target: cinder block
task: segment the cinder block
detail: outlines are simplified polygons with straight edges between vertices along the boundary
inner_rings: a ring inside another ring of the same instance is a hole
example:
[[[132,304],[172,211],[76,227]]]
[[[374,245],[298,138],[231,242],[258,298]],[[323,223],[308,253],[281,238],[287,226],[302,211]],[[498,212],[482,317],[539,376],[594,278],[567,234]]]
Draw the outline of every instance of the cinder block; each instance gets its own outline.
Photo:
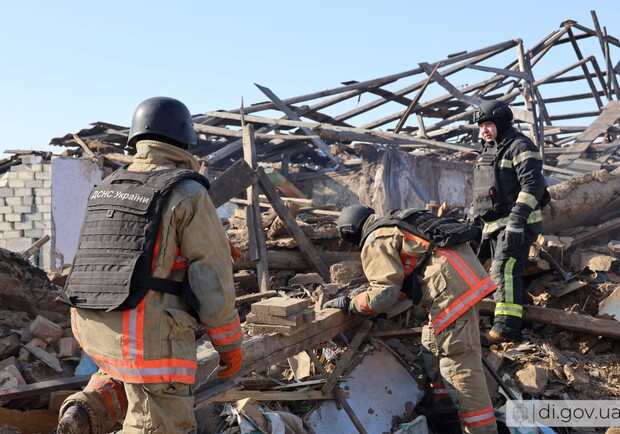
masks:
[[[34,173],[31,171],[19,171],[18,174],[18,179],[20,180],[29,181],[34,180]]]
[[[30,326],[30,331],[37,337],[45,342],[49,344],[54,343],[59,341],[63,335],[63,329],[59,326],[51,321],[45,318],[40,315],[38,315],[35,319]]]
[[[49,180],[51,179],[51,175],[49,171],[45,171],[43,172],[36,172],[35,175],[35,179],[38,180]]]
[[[13,213],[9,213],[5,214],[5,220],[8,222],[21,222],[23,214],[19,213],[16,213],[12,212]]]
[[[31,188],[36,189],[43,188],[45,180],[36,180],[32,179],[34,180],[26,180],[24,184],[26,185],[23,185],[27,188]]]
[[[254,324],[282,325],[293,326],[299,326],[312,321],[315,316],[315,312],[309,309],[304,310],[304,311],[284,317],[281,317],[269,315],[262,315],[250,313],[246,314],[246,322]]]
[[[251,313],[259,315],[269,315],[281,317],[285,317],[305,310],[308,306],[307,300],[281,297],[274,297],[267,299],[251,304]]]
[[[13,188],[4,188],[0,189],[0,197],[9,198],[11,198],[15,196],[15,189]]]
[[[25,197],[29,197],[33,196],[33,189],[31,188],[15,188],[15,194],[16,196]]]
[[[19,252],[23,251],[32,246],[32,244],[37,240],[29,238],[9,238],[7,240],[6,247],[7,249],[15,252]]]
[[[15,206],[22,205],[24,202],[22,198],[20,197],[15,196],[14,193],[9,196],[5,198],[6,204],[9,206]],[[7,189],[5,190],[10,190],[14,192],[14,189]],[[0,190],[0,196],[3,192],[3,190]]]

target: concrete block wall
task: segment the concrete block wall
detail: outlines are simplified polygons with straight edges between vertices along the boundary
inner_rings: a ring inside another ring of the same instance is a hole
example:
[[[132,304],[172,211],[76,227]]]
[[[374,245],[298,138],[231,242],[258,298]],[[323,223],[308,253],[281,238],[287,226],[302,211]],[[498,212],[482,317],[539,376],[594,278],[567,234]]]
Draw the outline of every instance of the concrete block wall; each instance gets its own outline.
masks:
[[[103,178],[103,172],[96,161],[86,158],[74,158],[54,157],[50,162],[37,155],[26,155],[21,157],[21,164],[11,166],[9,170],[0,176],[0,247],[17,252],[21,252],[29,247],[36,241],[46,235],[50,236],[50,240],[39,249],[39,253],[32,262],[43,270],[59,272],[65,264],[70,264],[73,258],[89,191]]]
[[[51,216],[51,167],[48,161],[44,161],[41,156],[33,155],[27,155],[20,158],[22,163],[11,167],[8,172],[0,175],[0,247],[13,251],[19,252],[28,248],[37,240],[48,234],[52,239],[54,235]],[[50,247],[49,242],[40,249],[38,257],[34,262],[42,268],[49,264],[45,257],[50,257]]]

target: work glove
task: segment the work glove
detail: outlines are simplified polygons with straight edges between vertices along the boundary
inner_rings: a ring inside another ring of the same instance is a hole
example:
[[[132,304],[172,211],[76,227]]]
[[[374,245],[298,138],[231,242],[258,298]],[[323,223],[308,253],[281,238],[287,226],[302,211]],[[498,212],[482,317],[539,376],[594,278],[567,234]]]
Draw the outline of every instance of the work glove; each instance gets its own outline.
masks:
[[[225,352],[220,352],[219,355],[220,359],[219,366],[225,367],[218,372],[218,377],[224,378],[229,377],[235,374],[241,368],[243,359],[243,354],[241,348],[237,348],[237,349]]]
[[[328,301],[324,303],[323,308],[335,308],[339,309],[343,312],[349,314],[350,310],[351,299],[346,296],[340,296]]]
[[[505,229],[506,242],[507,246],[512,247],[520,245],[524,243],[525,239],[524,235],[526,220],[525,218],[514,216],[510,216],[507,225]]]

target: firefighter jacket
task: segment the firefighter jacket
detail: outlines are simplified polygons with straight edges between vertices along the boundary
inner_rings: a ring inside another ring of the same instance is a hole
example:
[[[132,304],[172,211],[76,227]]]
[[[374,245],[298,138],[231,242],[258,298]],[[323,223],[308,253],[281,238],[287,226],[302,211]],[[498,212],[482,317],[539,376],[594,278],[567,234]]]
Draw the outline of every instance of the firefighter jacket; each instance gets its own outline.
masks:
[[[195,334],[198,324],[207,332],[215,349],[219,352],[232,350],[241,346],[242,334],[238,315],[234,305],[235,295],[229,245],[221,222],[204,186],[197,181],[188,179],[176,183],[170,191],[163,207],[152,264],[152,277],[182,282],[187,280],[198,302],[196,312],[178,295],[150,289],[134,308],[110,310],[72,308],[72,325],[75,336],[85,352],[89,354],[103,371],[122,382],[143,383],[178,382],[194,384],[197,364]],[[142,141],[137,143],[137,152],[129,171],[141,172],[177,168],[198,170],[196,160],[188,151],[156,141]]]
[[[496,286],[489,277],[471,248],[466,242],[448,247],[436,247],[427,262],[422,273],[422,295],[421,304],[428,308],[435,333],[438,334],[457,319],[477,302],[495,290]],[[362,267],[370,285],[368,290],[355,296],[353,304],[356,311],[367,315],[386,312],[401,299],[401,290],[406,276],[414,270],[416,262],[424,257],[429,244],[426,240],[395,227],[380,227],[368,235],[361,251]],[[372,214],[364,224],[364,229],[369,228],[378,218]]]
[[[526,220],[531,229],[537,233],[541,231],[542,221],[541,201],[548,198],[545,181],[542,172],[542,158],[536,146],[533,142],[514,128],[510,128],[496,141],[485,144],[474,169],[474,195],[471,213],[474,217],[479,217],[484,221],[483,236],[487,237],[506,227],[510,215]]]

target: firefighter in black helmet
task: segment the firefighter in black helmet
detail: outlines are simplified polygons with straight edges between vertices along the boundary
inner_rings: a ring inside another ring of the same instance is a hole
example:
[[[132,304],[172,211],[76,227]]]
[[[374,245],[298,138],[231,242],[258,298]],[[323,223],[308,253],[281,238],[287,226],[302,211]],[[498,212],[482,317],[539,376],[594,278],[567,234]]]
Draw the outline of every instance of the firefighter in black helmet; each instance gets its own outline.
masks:
[[[406,296],[428,309],[429,322],[424,327],[422,335],[422,352],[433,398],[431,406],[436,415],[440,413],[443,420],[456,416],[451,420],[460,420],[462,431],[469,434],[498,434],[492,402],[487,389],[481,358],[477,302],[494,291],[496,286],[466,241],[448,245],[431,244],[431,239],[438,244],[451,231],[458,232],[450,219],[436,217],[423,210],[395,210],[386,216],[377,215],[370,207],[357,204],[344,207],[336,224],[340,238],[360,248],[360,261],[369,286],[359,293],[339,296],[325,303],[323,308],[336,308],[348,314],[367,317],[384,313]],[[412,285],[418,287],[419,297],[416,301]],[[438,432],[447,432],[447,426],[443,426]]]
[[[470,216],[483,222],[483,236],[479,255],[482,261],[493,258],[490,273],[498,288],[494,295],[496,305],[493,325],[490,331],[481,335],[482,345],[508,341],[521,341],[522,318],[525,290],[521,274],[526,262],[531,244],[542,230],[542,216],[541,207],[548,195],[542,169],[542,158],[536,145],[528,138],[513,127],[513,115],[509,106],[502,100],[485,101],[474,111],[473,121],[478,124],[483,142],[483,148],[477,160],[474,170],[474,190]]]
[[[196,431],[193,389],[198,369],[195,336],[196,330],[203,329],[219,355],[219,377],[233,377],[242,366],[242,332],[235,304],[235,293],[229,244],[223,227],[208,193],[209,181],[198,173],[198,161],[187,149],[196,143],[191,114],[183,102],[167,97],[155,97],[143,101],[135,110],[128,140],[136,149],[132,164],[106,177],[90,194],[78,249],[63,292],[74,306],[71,317],[73,333],[83,349],[98,365],[99,370],[92,375],[86,388],[67,397],[61,407],[57,434],[109,433],[116,423],[123,423],[122,432],[146,432],[187,433]]]

